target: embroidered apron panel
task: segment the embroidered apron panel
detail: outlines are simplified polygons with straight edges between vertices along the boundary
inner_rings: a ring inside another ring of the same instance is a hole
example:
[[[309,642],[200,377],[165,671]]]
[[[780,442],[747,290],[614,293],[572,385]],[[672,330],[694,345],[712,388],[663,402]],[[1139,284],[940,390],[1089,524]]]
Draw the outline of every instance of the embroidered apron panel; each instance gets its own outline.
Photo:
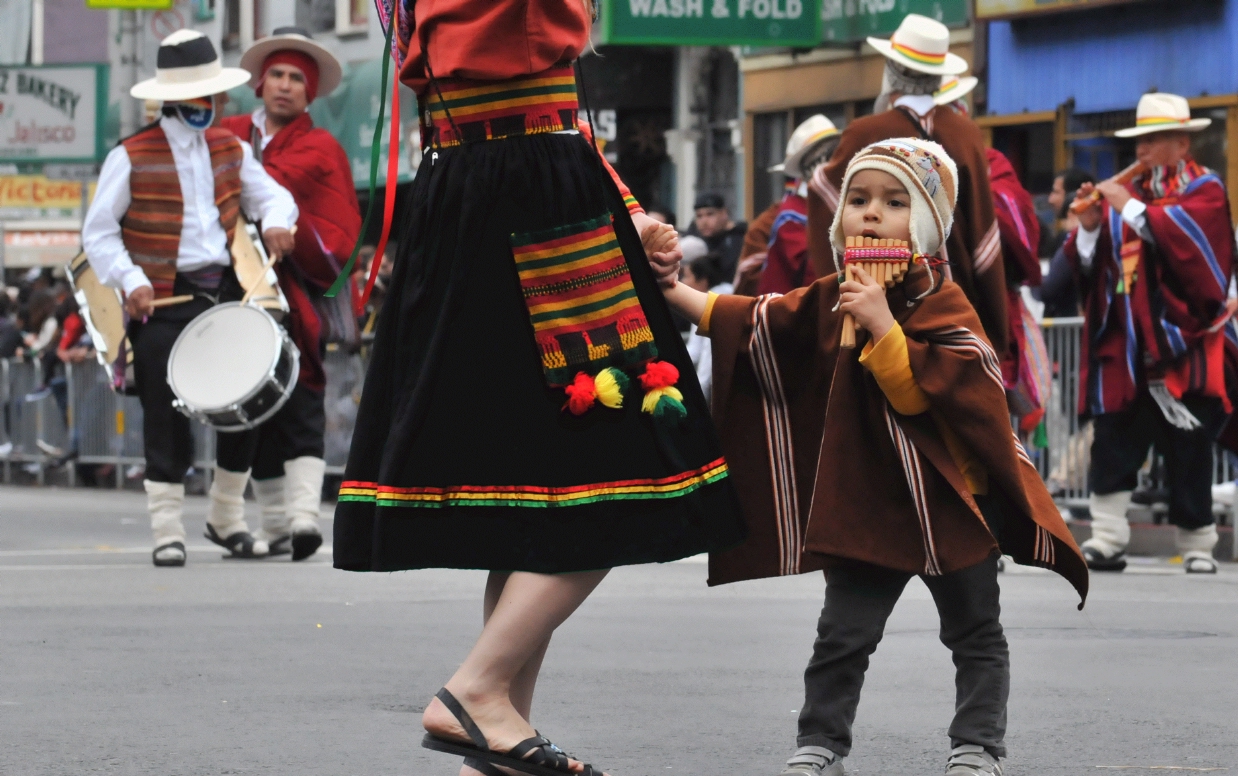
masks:
[[[610,212],[589,221],[534,233],[512,234],[511,243],[522,291],[536,338],[547,383],[554,388],[571,383],[579,371],[592,375],[606,367],[632,368],[657,357],[657,349],[613,227]]]

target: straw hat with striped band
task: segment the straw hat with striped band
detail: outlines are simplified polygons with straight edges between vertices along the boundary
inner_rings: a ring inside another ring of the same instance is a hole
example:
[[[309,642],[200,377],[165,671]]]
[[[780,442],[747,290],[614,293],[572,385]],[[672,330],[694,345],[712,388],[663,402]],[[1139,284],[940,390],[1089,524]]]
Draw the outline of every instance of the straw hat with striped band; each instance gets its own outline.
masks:
[[[1115,132],[1116,137],[1127,138],[1165,131],[1197,132],[1211,125],[1211,119],[1205,118],[1191,119],[1189,104],[1182,96],[1166,93],[1147,93],[1140,98],[1136,111],[1136,126]]]
[[[223,68],[211,40],[197,30],[183,29],[169,35],[162,40],[157,53],[155,77],[138,83],[131,88],[130,95],[137,99],[171,102],[211,96],[239,86],[250,80],[250,73],[240,68]]]
[[[941,86],[933,95],[934,103],[939,106],[946,105],[966,97],[978,85],[978,78],[970,76],[951,76],[943,76]]]
[[[821,114],[815,114],[803,122],[795,129],[787,143],[784,162],[767,168],[769,172],[783,171],[788,177],[803,178],[806,172],[801,165],[805,158],[823,142],[838,136],[840,132],[828,118]]]
[[[245,52],[240,61],[241,67],[253,74],[248,85],[256,87],[265,74],[263,65],[270,54],[283,50],[301,51],[314,59],[319,68],[318,95],[329,95],[340,85],[342,78],[342,67],[337,57],[329,50],[314,40],[308,31],[299,27],[289,26],[274,29],[271,35],[256,42]]]
[[[887,58],[909,69],[929,74],[948,75],[963,74],[969,67],[965,60],[949,51],[949,30],[940,22],[918,14],[908,14],[889,40],[871,37],[867,38],[867,42]]]

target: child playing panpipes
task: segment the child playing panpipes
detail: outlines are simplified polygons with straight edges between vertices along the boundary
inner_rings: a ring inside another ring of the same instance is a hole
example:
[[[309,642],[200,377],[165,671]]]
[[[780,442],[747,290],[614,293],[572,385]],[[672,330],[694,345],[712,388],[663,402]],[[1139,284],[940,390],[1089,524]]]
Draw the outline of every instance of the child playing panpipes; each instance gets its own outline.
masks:
[[[782,776],[841,776],[866,668],[892,609],[908,581],[918,574],[928,586],[941,616],[941,640],[954,653],[957,692],[947,776],[1001,775],[1009,682],[1008,650],[999,619],[998,556],[1007,552],[1019,563],[1054,569],[1086,596],[1087,567],[1041,479],[1012,432],[999,364],[974,311],[957,285],[943,277],[936,255],[951,227],[957,181],[955,165],[938,144],[916,139],[895,139],[869,145],[848,166],[831,235],[836,264],[842,265],[847,237],[910,242],[911,269],[888,289],[858,267],[846,283],[836,273],[783,296],[742,297],[701,293],[680,284],[665,292],[670,305],[712,338],[714,378],[713,412],[748,523],[748,540],[736,549],[710,556],[710,584],[823,570],[828,583],[814,651],[805,675],[806,697],[800,715],[797,749]],[[858,324],[855,350],[839,347],[845,312]]]

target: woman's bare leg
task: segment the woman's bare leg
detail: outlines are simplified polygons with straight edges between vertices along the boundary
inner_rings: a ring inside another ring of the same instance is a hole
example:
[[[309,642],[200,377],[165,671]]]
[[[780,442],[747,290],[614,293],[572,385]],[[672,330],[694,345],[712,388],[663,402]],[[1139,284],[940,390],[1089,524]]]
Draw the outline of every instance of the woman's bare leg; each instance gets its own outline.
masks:
[[[491,749],[505,752],[536,733],[513,703],[512,694],[521,672],[543,653],[554,630],[573,613],[605,576],[606,570],[554,575],[515,572],[509,576],[480,637],[464,662],[445,686],[467,710],[484,734]],[[423,725],[432,735],[467,742],[469,738],[452,714],[435,698],[423,714]]]
[[[543,643],[541,647],[518,673],[513,681],[509,697],[513,706],[526,721],[531,720],[531,704],[537,678],[550,641],[549,636]],[[487,580],[483,608],[483,624],[488,622],[499,599],[510,574],[506,572],[491,572]],[[479,772],[467,766],[463,766],[459,776],[482,776]]]

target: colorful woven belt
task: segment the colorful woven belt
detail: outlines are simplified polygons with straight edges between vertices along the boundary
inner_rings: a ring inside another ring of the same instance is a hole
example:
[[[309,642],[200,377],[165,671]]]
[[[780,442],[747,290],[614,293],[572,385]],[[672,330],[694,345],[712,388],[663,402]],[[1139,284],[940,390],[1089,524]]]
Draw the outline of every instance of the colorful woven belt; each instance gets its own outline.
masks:
[[[574,74],[570,65],[550,69],[537,74],[501,81],[446,80],[439,82],[437,90],[432,84],[421,97],[421,120],[422,148],[457,146],[466,143],[577,129],[577,95]]]

